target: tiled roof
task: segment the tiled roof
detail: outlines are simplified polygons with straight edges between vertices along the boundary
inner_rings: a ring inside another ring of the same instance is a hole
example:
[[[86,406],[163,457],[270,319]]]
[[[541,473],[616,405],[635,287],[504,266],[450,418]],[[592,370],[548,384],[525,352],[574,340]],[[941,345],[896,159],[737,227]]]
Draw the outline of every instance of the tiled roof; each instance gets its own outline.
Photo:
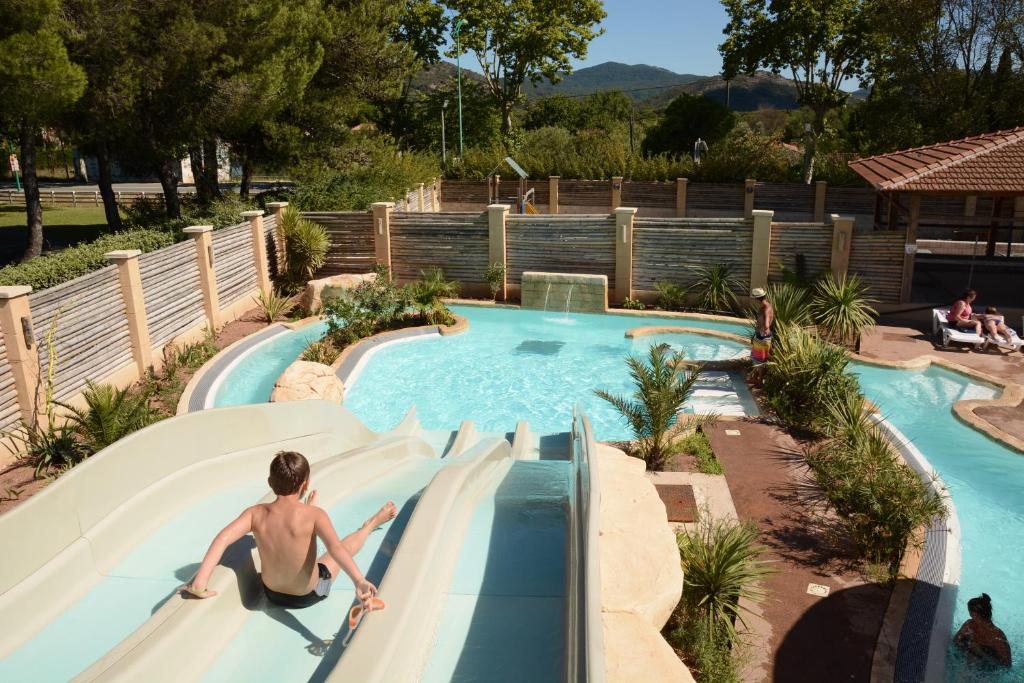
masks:
[[[986,134],[955,141],[885,154],[849,162],[850,167],[874,186],[877,190],[980,194],[985,193],[1024,194],[1024,126],[1013,129]]]

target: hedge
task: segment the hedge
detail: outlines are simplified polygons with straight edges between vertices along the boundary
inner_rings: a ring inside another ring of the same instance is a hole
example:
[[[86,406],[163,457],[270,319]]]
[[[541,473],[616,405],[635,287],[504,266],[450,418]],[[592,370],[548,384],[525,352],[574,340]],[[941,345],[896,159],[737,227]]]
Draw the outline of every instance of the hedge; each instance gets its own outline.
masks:
[[[10,265],[0,268],[0,286],[29,285],[35,290],[46,289],[109,265],[103,254],[113,251],[135,249],[148,252],[173,244],[175,240],[173,233],[155,230],[141,229],[104,235],[93,241],[64,249],[56,253],[39,257],[23,263]]]

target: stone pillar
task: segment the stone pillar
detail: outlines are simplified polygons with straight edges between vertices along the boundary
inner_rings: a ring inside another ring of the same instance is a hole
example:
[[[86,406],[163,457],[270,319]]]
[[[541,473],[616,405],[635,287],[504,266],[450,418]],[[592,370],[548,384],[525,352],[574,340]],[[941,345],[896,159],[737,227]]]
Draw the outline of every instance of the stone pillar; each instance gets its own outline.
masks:
[[[125,305],[133,357],[140,377],[144,377],[148,369],[153,365],[151,344],[148,327],[139,263],[140,250],[121,250],[104,254],[104,258],[117,266],[121,294]]]
[[[619,207],[614,210],[615,224],[615,275],[613,301],[620,304],[624,302],[627,297],[632,297],[632,252],[634,219],[637,212],[636,208]]]
[[[419,212],[423,213],[427,211],[425,201],[425,187],[424,183],[419,183],[417,188],[418,194]]]
[[[611,178],[611,209],[613,211],[621,206],[621,201],[623,178],[620,176],[616,176]]]
[[[685,217],[687,209],[687,202],[688,178],[677,178],[676,185],[676,206],[675,213],[676,217]]]
[[[492,203],[501,203],[500,190],[500,175],[496,173],[493,177],[493,181],[494,195]]]
[[[266,241],[264,235],[263,210],[253,210],[242,212],[241,216],[249,221],[253,246],[254,266],[257,276],[257,287],[264,293],[270,292],[272,288],[266,251]]]
[[[217,288],[212,241],[211,236],[212,226],[204,225],[202,226],[192,226],[184,229],[184,233],[192,237],[195,245],[205,312],[209,328],[214,331],[220,328],[221,318]]]
[[[283,229],[284,213],[289,202],[268,202],[266,205],[267,210],[271,212],[275,218],[274,241],[275,245],[277,270],[279,274],[284,273],[287,265],[286,260],[286,242]]]
[[[749,219],[753,216],[754,206],[755,189],[756,181],[752,179],[747,179],[745,182],[744,197],[744,218]]]
[[[373,225],[376,263],[384,266],[391,270],[390,228],[391,213],[394,207],[394,202],[378,202],[371,205]]]
[[[831,217],[833,228],[831,258],[831,273],[838,279],[845,277],[847,273],[852,245],[854,219],[847,217],[842,217],[833,213]]]
[[[499,263],[506,266],[506,273],[501,283],[501,287],[499,296],[503,300],[507,299],[507,279],[506,222],[509,211],[509,206],[501,204],[492,204],[487,207],[489,234],[488,265]]]
[[[15,386],[22,420],[33,425],[40,416],[38,412],[45,400],[44,388],[41,376],[38,352],[33,335],[28,295],[33,289],[28,286],[2,286],[0,290],[0,329],[4,338],[6,355],[10,366]]]
[[[549,176],[549,214],[559,214],[559,176]]]
[[[750,282],[750,289],[767,286],[771,245],[771,225],[774,214],[774,210],[752,210],[753,226],[753,238]]]
[[[813,221],[819,223],[823,223],[825,218],[825,213],[827,190],[827,181],[816,181],[815,186],[814,209],[814,214]]]
[[[920,217],[921,195],[915,193],[910,196],[910,208],[905,243],[900,303],[908,303],[911,297],[915,255],[917,250],[917,231]]]

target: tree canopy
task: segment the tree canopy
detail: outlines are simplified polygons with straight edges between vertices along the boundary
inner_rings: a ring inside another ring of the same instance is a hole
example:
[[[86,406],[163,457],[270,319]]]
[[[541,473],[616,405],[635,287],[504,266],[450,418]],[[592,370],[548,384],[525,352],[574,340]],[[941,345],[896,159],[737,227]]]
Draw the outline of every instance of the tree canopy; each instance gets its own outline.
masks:
[[[692,153],[696,141],[699,137],[711,146],[725,138],[735,125],[736,117],[729,109],[722,104],[705,96],[683,94],[673,100],[668,106],[659,122],[647,134],[643,142],[643,150],[649,154],[666,153],[676,155],[684,155]]]

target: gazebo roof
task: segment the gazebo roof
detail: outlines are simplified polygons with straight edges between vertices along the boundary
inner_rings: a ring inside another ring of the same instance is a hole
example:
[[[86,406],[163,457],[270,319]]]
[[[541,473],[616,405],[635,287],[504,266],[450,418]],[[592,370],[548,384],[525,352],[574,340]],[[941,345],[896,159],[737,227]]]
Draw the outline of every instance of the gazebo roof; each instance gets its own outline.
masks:
[[[859,159],[849,162],[850,167],[880,191],[898,191],[930,193],[987,194],[1024,194],[1024,126],[1009,130],[999,131],[948,142]]]

